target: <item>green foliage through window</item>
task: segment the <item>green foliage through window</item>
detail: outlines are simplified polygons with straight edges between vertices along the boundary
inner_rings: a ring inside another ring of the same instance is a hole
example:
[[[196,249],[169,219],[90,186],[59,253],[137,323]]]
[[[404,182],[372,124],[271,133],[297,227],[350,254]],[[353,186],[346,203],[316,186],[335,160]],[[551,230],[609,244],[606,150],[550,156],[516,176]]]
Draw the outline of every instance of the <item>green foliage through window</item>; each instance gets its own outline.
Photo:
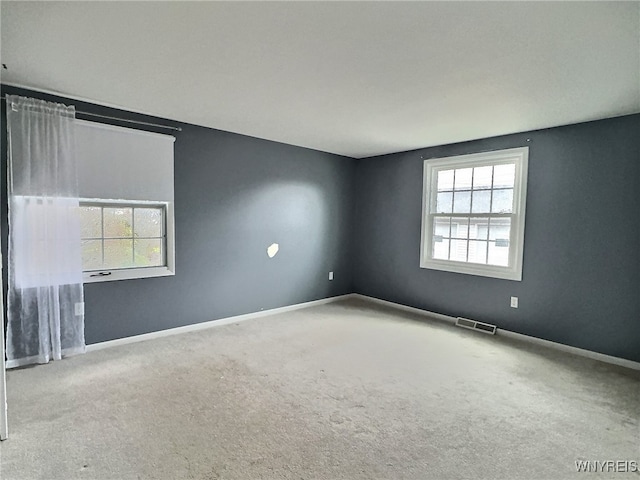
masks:
[[[80,208],[83,270],[89,271],[166,266],[165,206],[161,205],[121,205],[113,203],[81,203]]]

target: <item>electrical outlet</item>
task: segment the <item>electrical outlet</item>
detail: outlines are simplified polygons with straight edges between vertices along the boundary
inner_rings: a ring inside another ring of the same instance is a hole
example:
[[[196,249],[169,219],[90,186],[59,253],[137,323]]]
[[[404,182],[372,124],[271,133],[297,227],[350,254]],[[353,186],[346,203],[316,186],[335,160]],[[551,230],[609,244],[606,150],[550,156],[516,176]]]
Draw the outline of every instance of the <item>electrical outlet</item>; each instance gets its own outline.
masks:
[[[333,271],[330,271],[328,277],[329,275],[329,279],[330,281],[333,280],[334,276],[334,275]]]
[[[518,297],[516,297],[512,296],[510,302],[510,306],[513,308],[518,308]]]
[[[75,303],[75,315],[78,316],[83,316],[84,314],[84,302],[77,302],[79,303]]]

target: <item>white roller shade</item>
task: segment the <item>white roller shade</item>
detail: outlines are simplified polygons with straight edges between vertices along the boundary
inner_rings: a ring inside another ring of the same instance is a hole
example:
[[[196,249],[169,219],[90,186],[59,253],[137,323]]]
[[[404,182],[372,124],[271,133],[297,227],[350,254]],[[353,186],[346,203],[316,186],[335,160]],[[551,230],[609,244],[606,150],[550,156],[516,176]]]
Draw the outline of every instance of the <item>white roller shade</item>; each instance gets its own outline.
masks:
[[[174,202],[174,136],[164,135],[80,120],[76,120],[76,150],[78,170],[79,194],[81,198],[138,200]]]

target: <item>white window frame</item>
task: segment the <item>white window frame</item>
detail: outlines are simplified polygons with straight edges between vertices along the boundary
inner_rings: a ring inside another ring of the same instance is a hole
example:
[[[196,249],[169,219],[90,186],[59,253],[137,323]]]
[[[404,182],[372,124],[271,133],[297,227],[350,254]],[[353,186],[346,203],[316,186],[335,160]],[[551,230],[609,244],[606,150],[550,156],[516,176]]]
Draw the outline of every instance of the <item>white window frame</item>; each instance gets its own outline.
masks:
[[[118,206],[125,207],[144,207],[144,206],[155,207],[164,206],[165,230],[165,266],[124,268],[83,271],[83,283],[92,283],[121,280],[149,278],[175,275],[175,232],[173,202],[159,201],[127,200],[102,199],[90,198],[81,198],[79,204],[93,204],[97,206],[108,207]]]
[[[503,150],[425,160],[424,164],[420,267],[429,269],[518,281],[522,280],[527,179],[528,173],[528,146]],[[513,198],[513,210],[511,214],[501,214],[501,216],[511,218],[511,226],[509,244],[509,266],[502,266],[436,259],[432,258],[433,244],[433,223],[436,216],[485,217],[497,214],[437,214],[432,206],[435,206],[437,191],[437,171],[515,163],[515,176]]]

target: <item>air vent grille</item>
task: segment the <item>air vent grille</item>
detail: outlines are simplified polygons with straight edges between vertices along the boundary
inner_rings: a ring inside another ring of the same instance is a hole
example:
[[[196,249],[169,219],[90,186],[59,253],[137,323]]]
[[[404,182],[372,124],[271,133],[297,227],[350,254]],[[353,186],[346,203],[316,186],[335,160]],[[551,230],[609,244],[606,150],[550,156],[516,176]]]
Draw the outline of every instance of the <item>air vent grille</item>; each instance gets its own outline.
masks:
[[[479,331],[485,333],[493,335],[496,331],[496,326],[494,325],[476,321],[460,317],[457,317],[456,321],[456,325],[461,327]]]

